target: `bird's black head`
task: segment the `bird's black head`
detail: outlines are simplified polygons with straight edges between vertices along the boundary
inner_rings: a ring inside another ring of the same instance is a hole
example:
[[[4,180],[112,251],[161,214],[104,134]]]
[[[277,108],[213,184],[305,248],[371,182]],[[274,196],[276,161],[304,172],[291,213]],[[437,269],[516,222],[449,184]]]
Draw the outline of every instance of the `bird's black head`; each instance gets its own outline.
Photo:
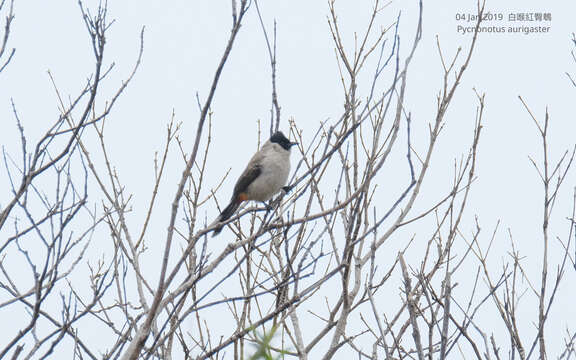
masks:
[[[290,142],[290,140],[286,138],[282,132],[281,131],[277,131],[271,136],[270,141],[272,143],[276,143],[286,150],[290,150],[291,146],[298,144],[295,142]]]

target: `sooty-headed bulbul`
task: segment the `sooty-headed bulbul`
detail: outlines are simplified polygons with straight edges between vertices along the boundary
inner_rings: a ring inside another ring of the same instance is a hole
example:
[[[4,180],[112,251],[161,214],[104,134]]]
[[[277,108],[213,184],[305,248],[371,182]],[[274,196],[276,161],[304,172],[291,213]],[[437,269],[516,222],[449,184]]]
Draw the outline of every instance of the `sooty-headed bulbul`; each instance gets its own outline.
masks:
[[[290,170],[290,150],[292,146],[298,144],[286,138],[282,132],[278,131],[272,135],[270,139],[254,154],[243,172],[237,181],[235,185],[232,197],[228,206],[224,209],[215,221],[220,223],[225,221],[233,215],[243,201],[253,200],[263,202],[268,200],[282,189],[286,183]],[[213,237],[217,235],[222,231],[222,225],[214,229]]]

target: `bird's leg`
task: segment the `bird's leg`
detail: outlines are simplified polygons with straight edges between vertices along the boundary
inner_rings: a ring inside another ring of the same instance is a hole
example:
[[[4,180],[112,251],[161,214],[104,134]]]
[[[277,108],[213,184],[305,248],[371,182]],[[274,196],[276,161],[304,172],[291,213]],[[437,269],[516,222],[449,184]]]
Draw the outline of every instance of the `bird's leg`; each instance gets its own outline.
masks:
[[[266,202],[264,201],[262,202],[265,207],[267,212],[271,211],[273,209],[272,202],[274,201],[272,201],[269,203]]]

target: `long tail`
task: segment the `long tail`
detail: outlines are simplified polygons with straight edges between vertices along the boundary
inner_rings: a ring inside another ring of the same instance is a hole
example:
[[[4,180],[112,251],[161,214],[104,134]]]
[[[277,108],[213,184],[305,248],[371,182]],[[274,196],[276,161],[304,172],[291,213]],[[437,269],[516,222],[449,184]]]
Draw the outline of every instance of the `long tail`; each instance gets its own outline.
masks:
[[[239,207],[240,203],[239,201],[234,201],[234,200],[230,202],[230,203],[222,212],[219,216],[217,220],[219,222],[223,222],[227,220],[234,214],[238,207]],[[220,226],[215,229],[214,228],[213,237],[219,234],[224,226]]]

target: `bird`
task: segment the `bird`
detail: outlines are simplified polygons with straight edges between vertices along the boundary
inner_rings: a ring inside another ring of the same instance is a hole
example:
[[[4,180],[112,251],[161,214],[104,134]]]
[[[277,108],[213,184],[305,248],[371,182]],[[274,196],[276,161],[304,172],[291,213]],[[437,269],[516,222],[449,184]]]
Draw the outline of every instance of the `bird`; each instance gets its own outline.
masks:
[[[290,171],[290,153],[291,147],[299,143],[292,142],[280,131],[276,131],[252,157],[244,170],[238,179],[234,187],[233,194],[229,203],[220,214],[214,223],[222,223],[231,217],[236,211],[242,202],[251,200],[255,201],[264,202],[268,200],[282,189],[284,188]],[[217,235],[221,232],[223,225],[214,228],[213,236]]]

